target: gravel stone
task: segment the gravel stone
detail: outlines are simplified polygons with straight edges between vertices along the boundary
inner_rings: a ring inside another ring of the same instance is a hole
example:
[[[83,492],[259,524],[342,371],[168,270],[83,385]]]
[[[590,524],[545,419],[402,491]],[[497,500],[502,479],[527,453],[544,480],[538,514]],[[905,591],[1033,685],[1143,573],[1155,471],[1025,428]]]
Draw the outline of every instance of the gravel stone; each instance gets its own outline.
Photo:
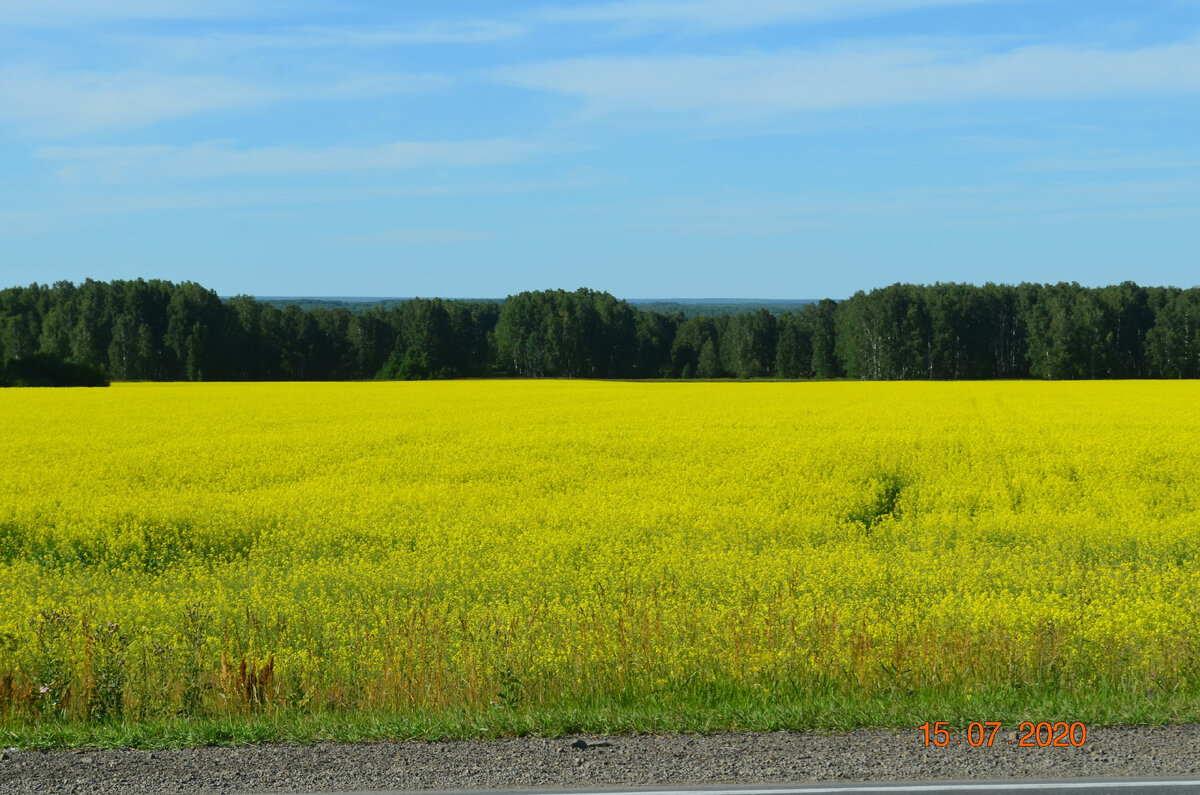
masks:
[[[539,738],[463,741],[213,747],[162,751],[4,751],[0,756],[0,793],[22,795],[61,793],[156,795],[202,793],[283,793],[326,791],[577,787],[888,780],[1200,776],[1200,726],[1091,728],[1082,748],[1021,748],[1015,735],[997,734],[993,748],[971,747],[961,733],[953,735],[949,748],[924,747],[922,732],[865,730],[844,734],[786,733]]]

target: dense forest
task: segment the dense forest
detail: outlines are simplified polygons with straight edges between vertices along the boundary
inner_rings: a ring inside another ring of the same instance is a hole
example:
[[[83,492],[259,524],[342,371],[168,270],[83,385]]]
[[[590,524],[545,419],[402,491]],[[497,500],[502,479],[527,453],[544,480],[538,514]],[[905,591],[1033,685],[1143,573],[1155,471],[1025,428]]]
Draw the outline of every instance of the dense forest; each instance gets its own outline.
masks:
[[[685,318],[700,314],[714,316],[725,314],[741,314],[760,308],[766,308],[774,315],[799,309],[814,301],[807,299],[623,299],[637,310],[655,311],[665,314],[682,314]],[[359,314],[371,308],[393,309],[411,298],[324,298],[302,297],[261,297],[257,299],[282,310],[293,304],[304,310],[345,308]],[[467,299],[467,303],[490,303],[491,299]]]
[[[116,380],[277,380],[402,379],[504,376],[590,378],[704,378],[739,377],[890,379],[1095,378],[1200,378],[1200,289],[1141,287],[1133,283],[1090,289],[1074,283],[971,286],[966,284],[894,285],[839,300],[824,299],[784,313],[762,309],[716,316],[638,308],[607,293],[584,289],[523,292],[499,302],[410,299],[367,308],[279,306],[244,295],[224,300],[199,284],[141,280],[66,282],[0,290],[0,365],[11,374],[36,361],[41,372],[55,362],[104,372]]]

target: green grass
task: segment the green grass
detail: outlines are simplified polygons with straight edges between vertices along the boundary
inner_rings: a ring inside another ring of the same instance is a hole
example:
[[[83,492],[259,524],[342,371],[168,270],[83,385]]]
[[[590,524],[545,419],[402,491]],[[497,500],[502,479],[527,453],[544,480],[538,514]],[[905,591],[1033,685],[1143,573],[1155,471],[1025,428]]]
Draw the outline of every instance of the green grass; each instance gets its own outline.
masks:
[[[67,722],[50,719],[0,722],[0,745],[31,749],[100,748],[139,748],[156,749],[249,744],[474,739],[527,736],[699,733],[726,731],[807,731],[840,733],[863,728],[914,730],[923,722],[946,721],[952,730],[962,731],[972,721],[1001,721],[1007,730],[1016,730],[1021,721],[1082,722],[1089,728],[1117,725],[1162,725],[1200,722],[1200,693],[1194,691],[1149,695],[1105,684],[1078,694],[1054,689],[980,690],[973,693],[893,693],[862,697],[841,692],[772,694],[726,693],[706,698],[693,693],[677,697],[667,694],[635,703],[581,705],[493,707],[486,710],[398,711],[267,711],[237,716],[138,721]]]

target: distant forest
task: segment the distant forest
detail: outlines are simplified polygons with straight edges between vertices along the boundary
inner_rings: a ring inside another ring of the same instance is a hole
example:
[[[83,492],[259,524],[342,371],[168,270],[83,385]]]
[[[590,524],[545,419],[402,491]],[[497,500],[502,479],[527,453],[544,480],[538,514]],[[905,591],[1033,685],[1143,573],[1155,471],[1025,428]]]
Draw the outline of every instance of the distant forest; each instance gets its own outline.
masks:
[[[696,315],[719,316],[723,314],[743,314],[764,307],[774,315],[796,310],[816,301],[806,299],[623,299],[636,309],[671,314],[680,313],[686,318]],[[260,301],[270,304],[282,310],[293,304],[304,310],[345,308],[357,314],[373,308],[393,309],[411,298],[388,298],[372,299],[360,298],[258,297]],[[493,303],[502,304],[503,300],[475,299],[464,301],[468,303]]]
[[[1090,289],[1074,283],[1002,285],[897,284],[839,300],[814,301],[785,312],[776,307],[713,314],[655,310],[656,303],[640,307],[591,289],[522,292],[497,302],[408,298],[370,307],[278,305],[246,296],[224,299],[198,284],[140,280],[68,282],[0,290],[0,366],[14,373],[33,360],[42,371],[54,362],[101,371],[116,380],[287,380],[408,379],[500,376],[590,378],[707,378],[996,379],[1197,378],[1200,374],[1200,289],[1141,287],[1131,282]]]

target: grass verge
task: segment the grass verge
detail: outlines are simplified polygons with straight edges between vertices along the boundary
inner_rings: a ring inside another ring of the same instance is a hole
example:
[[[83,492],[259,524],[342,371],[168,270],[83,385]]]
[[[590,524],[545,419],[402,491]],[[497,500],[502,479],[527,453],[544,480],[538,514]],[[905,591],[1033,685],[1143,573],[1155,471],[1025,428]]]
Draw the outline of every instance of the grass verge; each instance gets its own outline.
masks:
[[[1200,693],[1180,691],[1145,695],[1103,684],[1081,693],[1050,689],[979,690],[974,692],[877,694],[868,698],[832,691],[821,693],[741,693],[711,699],[663,694],[634,703],[492,707],[485,710],[263,711],[246,715],[130,721],[69,722],[50,719],[0,722],[0,745],[25,749],[116,748],[164,749],[212,745],[225,746],[265,743],[309,744],[319,742],[430,741],[530,736],[550,737],[577,734],[712,733],[722,731],[796,731],[845,732],[861,728],[912,729],[927,721],[946,721],[952,730],[964,730],[972,721],[1000,721],[1012,731],[1023,721],[1081,722],[1088,726],[1185,724],[1200,722]]]

